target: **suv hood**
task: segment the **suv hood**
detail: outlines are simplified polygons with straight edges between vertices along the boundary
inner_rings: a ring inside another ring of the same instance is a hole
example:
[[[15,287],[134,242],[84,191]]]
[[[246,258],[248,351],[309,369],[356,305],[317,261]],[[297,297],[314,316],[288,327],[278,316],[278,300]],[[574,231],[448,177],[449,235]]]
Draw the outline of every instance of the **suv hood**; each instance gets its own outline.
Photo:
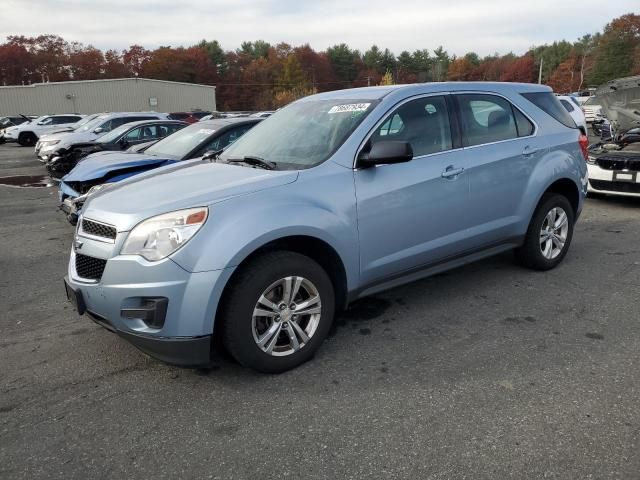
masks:
[[[596,91],[596,98],[598,102],[602,107],[605,115],[614,126],[616,131],[625,131],[640,126],[640,76],[634,76],[612,80],[601,86]]]
[[[67,148],[71,145],[76,143],[80,143],[89,142],[94,140],[100,137],[91,131],[80,132],[72,131],[70,132],[63,132],[52,134],[47,135],[47,140],[60,140],[59,144],[55,145],[57,150],[61,148]]]
[[[149,155],[108,151],[92,153],[80,160],[70,173],[63,178],[63,181],[68,182],[85,181],[98,179],[115,170],[126,169],[144,166],[160,165],[171,159]],[[74,145],[75,148],[80,145]]]
[[[129,178],[91,196],[83,208],[83,216],[116,225],[119,231],[127,231],[144,219],[164,213],[186,208],[214,204],[238,196],[291,183],[297,180],[299,171],[271,171],[244,166],[213,163],[199,159],[183,161]]]

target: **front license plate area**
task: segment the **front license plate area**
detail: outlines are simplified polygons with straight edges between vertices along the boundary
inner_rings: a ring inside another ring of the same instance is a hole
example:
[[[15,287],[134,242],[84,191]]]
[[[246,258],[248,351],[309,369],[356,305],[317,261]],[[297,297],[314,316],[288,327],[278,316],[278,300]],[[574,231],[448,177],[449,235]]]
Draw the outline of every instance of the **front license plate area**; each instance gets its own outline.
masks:
[[[83,315],[85,313],[86,309],[81,290],[72,288],[65,278],[64,282],[67,298],[79,315]]]
[[[614,171],[613,174],[613,181],[622,182],[628,182],[635,183],[636,181],[636,176],[637,172],[621,171]]]

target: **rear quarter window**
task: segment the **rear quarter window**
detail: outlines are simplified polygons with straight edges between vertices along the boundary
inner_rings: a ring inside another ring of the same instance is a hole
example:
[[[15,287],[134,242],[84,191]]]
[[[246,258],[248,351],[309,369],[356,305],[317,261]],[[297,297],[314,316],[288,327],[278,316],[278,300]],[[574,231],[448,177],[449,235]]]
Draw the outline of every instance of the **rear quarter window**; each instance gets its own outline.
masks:
[[[556,97],[552,92],[531,92],[527,93],[522,93],[521,95],[560,123],[570,128],[577,128],[575,123],[572,118]]]

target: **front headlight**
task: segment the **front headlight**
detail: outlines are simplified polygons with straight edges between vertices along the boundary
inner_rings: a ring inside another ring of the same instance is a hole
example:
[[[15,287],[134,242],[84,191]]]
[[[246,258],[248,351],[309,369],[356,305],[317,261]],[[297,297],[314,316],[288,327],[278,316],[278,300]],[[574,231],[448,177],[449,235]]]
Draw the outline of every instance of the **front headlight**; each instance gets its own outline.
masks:
[[[52,146],[57,144],[60,142],[59,138],[58,140],[45,140],[41,142],[41,145],[44,146]]]
[[[179,249],[191,239],[204,224],[208,216],[208,207],[199,207],[167,213],[144,220],[132,229],[125,242],[120,253],[124,255],[140,255],[150,261],[156,261],[167,257]]]
[[[97,192],[105,189],[110,187],[114,184],[112,183],[106,183],[102,184],[96,185],[90,188],[85,195],[89,196]]]
[[[591,164],[595,164],[596,162],[596,157],[591,155],[588,155],[587,159],[587,163]]]

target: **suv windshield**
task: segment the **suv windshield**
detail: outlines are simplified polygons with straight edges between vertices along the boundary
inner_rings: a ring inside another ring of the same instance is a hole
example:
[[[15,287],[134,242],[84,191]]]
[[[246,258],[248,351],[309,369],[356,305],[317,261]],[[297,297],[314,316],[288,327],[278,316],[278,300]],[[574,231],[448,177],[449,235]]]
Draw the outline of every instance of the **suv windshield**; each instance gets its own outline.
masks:
[[[146,150],[144,154],[149,154],[153,155],[178,159],[182,159],[190,152],[213,134],[216,130],[207,126],[196,123],[164,138]]]
[[[85,117],[82,118],[75,123],[71,125],[70,126],[75,130],[77,130],[84,125],[94,120],[97,116],[97,115],[93,114],[95,115],[89,115]]]
[[[95,118],[77,129],[76,131],[80,132],[84,132],[92,130],[96,128],[101,124],[104,119],[108,117],[108,115],[103,115]]]
[[[254,157],[276,163],[278,169],[305,169],[320,164],[334,153],[375,106],[378,100],[356,99],[333,99],[331,100],[301,101],[294,103],[279,111],[255,127],[228,148],[220,157],[221,161]]]

